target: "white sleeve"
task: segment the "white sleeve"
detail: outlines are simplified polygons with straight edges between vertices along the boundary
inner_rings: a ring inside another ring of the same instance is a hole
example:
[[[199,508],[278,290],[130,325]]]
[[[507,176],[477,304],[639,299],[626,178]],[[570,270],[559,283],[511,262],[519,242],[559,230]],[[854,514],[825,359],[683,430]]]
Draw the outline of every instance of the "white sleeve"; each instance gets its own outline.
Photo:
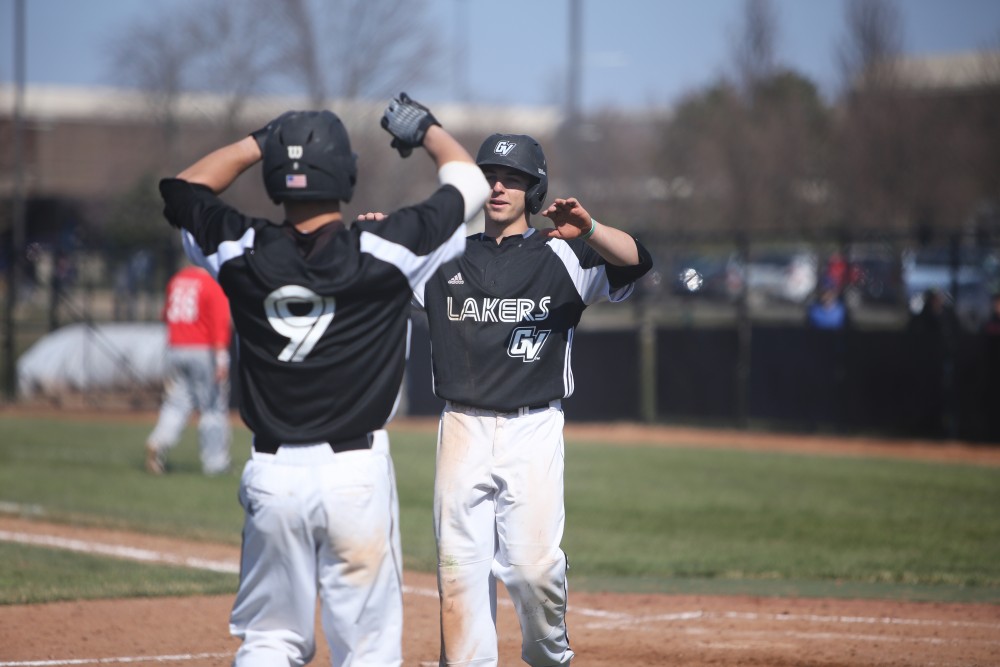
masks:
[[[181,233],[182,247],[187,257],[191,263],[207,270],[217,279],[218,275],[218,266],[213,266],[206,257],[190,232],[182,228]]]
[[[371,232],[363,231],[360,236],[360,250],[396,267],[407,277],[411,290],[415,295],[423,293],[423,286],[440,265],[457,257],[466,249],[466,226],[463,222],[444,243],[426,255],[418,255],[408,248],[388,240]]]
[[[479,166],[470,162],[452,161],[441,166],[438,175],[440,184],[449,184],[458,189],[464,200],[465,223],[469,221],[481,210],[489,195],[490,188]]]

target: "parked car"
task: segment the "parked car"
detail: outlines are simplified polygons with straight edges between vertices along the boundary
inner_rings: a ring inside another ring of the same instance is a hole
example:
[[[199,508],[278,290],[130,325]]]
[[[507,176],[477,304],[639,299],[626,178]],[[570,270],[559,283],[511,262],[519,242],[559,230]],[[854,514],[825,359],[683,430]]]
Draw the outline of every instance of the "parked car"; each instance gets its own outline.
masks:
[[[818,283],[818,259],[816,254],[810,250],[802,249],[771,249],[757,253],[751,252],[749,262],[735,271],[741,281],[745,281],[749,297],[755,301],[772,300],[803,304],[813,295]]]
[[[878,256],[864,256],[855,258],[853,255],[850,264],[852,269],[849,281],[845,288],[845,298],[859,305],[866,302],[890,304],[899,302],[902,280],[899,274],[898,263],[892,259]]]
[[[916,315],[922,310],[926,293],[932,289],[941,291],[954,309],[960,320],[967,328],[976,329],[989,315],[991,293],[997,288],[998,260],[996,255],[978,248],[962,248],[955,264],[949,247],[927,247],[904,253],[902,260],[903,277],[910,313]]]

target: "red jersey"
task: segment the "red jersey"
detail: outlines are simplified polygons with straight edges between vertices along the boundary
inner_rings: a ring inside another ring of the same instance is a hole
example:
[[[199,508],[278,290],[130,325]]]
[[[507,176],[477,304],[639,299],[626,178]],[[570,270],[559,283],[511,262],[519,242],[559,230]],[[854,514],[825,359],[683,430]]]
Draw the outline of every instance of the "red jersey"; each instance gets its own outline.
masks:
[[[173,346],[209,347],[228,350],[231,336],[230,314],[228,300],[220,286],[207,271],[199,267],[190,266],[183,269],[173,276],[168,283],[166,301],[162,316],[168,327],[168,344]]]

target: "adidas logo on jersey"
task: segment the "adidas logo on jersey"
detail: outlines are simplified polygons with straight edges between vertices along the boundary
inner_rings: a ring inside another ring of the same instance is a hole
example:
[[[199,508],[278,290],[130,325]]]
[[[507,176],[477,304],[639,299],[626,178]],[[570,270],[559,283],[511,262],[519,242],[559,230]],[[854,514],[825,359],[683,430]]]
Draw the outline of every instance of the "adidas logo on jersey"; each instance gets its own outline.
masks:
[[[448,284],[453,285],[464,285],[465,283],[463,278],[460,272],[448,280]]]

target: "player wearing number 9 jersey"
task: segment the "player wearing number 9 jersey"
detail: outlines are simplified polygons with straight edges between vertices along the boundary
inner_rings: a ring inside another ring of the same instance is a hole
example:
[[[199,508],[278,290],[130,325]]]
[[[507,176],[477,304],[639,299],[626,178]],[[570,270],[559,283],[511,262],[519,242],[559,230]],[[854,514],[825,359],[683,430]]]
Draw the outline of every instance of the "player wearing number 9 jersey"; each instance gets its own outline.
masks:
[[[160,186],[168,221],[181,228],[188,257],[214,274],[227,295],[238,340],[238,364],[242,390],[241,415],[254,435],[253,454],[243,472],[239,497],[245,511],[239,588],[230,620],[231,633],[243,640],[235,665],[305,664],[315,653],[314,612],[319,593],[323,625],[334,665],[401,665],[401,569],[395,485],[384,427],[395,410],[408,349],[410,295],[444,262],[464,251],[465,224],[484,203],[489,187],[468,153],[441,127],[427,109],[403,95],[389,104],[381,121],[402,156],[423,145],[437,167],[442,186],[425,201],[390,214],[385,221],[344,225],[339,204],[350,200],[356,178],[356,160],[341,120],[331,112],[288,112],[245,139],[215,151]],[[286,210],[283,224],[244,215],[217,197],[244,171],[262,159],[266,192]]]

